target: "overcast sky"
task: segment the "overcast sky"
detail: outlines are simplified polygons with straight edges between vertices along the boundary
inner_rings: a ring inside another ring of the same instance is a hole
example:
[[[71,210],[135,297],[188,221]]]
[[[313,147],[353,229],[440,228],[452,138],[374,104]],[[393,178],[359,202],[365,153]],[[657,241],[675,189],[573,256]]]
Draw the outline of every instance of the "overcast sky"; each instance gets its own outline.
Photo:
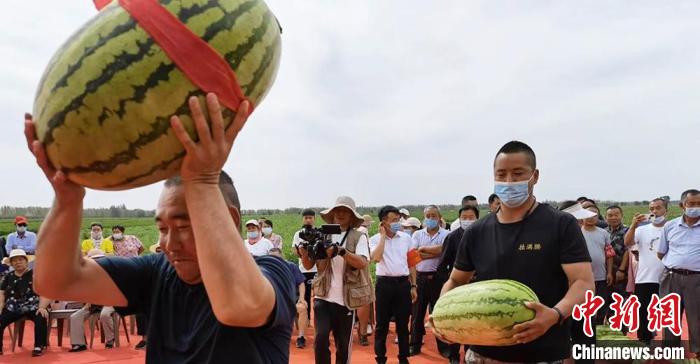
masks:
[[[641,200],[669,194],[675,199],[685,188],[699,187],[700,48],[698,44],[700,6],[698,2],[589,1],[585,2],[529,1],[392,1],[268,0],[268,4],[284,28],[282,61],[275,85],[242,132],[225,169],[234,177],[244,208],[275,208],[331,205],[337,195],[352,195],[359,205],[438,203],[458,203],[464,194],[475,194],[482,202],[492,191],[492,158],[500,146],[511,139],[524,140],[536,150],[541,177],[535,192],[539,199],[569,199],[584,195],[598,199]],[[31,111],[36,85],[51,55],[74,30],[96,14],[91,1],[3,0],[6,11],[0,12],[0,166],[0,205],[50,205],[54,194],[26,148],[22,133],[23,112]],[[92,208],[124,203],[131,208],[155,208],[160,184],[123,192],[88,192],[85,205]]]

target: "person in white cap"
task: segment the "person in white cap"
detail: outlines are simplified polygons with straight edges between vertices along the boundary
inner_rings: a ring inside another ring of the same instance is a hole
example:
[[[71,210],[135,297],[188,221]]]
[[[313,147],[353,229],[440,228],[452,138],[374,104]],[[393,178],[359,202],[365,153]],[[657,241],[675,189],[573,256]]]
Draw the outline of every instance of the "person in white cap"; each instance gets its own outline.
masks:
[[[41,356],[47,343],[47,330],[48,308],[51,301],[38,295],[34,290],[33,282],[34,278],[33,270],[29,268],[27,253],[21,249],[12,249],[9,255],[10,264],[15,270],[6,275],[0,284],[0,355],[2,355],[2,337],[6,327],[23,317],[34,322],[34,348],[31,356]]]
[[[55,299],[87,302],[118,307],[119,314],[149,313],[146,363],[224,363],[234,361],[240,363],[287,363],[293,322],[295,317],[293,277],[286,264],[274,256],[254,257],[248,252],[240,233],[241,206],[233,181],[222,169],[232,150],[233,143],[252,109],[248,101],[243,101],[236,111],[224,108],[213,93],[205,97],[208,116],[196,95],[189,98],[191,132],[197,137],[193,140],[183,124],[184,115],[172,116],[169,128],[166,114],[159,117],[158,122],[168,134],[176,136],[185,152],[171,163],[179,166],[179,176],[166,179],[157,206],[155,220],[163,253],[129,258],[108,256],[98,260],[87,259],[80,254],[78,245],[85,189],[70,180],[68,171],[55,169],[48,158],[45,146],[38,140],[35,125],[28,114],[25,123],[25,135],[30,149],[55,192],[53,207],[42,224],[38,240],[35,283],[37,292]]]
[[[400,222],[402,223],[406,221],[407,219],[411,217],[409,210],[405,208],[401,208],[399,211],[400,217]]]
[[[414,217],[410,217],[401,223],[402,229],[403,232],[410,235],[411,236],[417,231],[421,229],[422,227],[421,221],[418,218]]]
[[[114,326],[112,316],[115,311],[113,307],[109,306],[94,305],[87,302],[82,308],[70,315],[70,330],[71,348],[68,352],[79,352],[87,349],[84,327],[84,321],[92,314],[100,313],[100,320],[105,336],[105,348],[110,349],[114,347]],[[106,257],[104,251],[97,249],[92,249],[86,254],[87,258],[95,260]]]
[[[249,252],[254,256],[264,256],[269,254],[270,249],[274,248],[274,245],[267,239],[262,235],[259,221],[254,219],[248,220],[245,225],[246,229],[246,235],[247,237],[244,242]]]
[[[312,261],[305,249],[299,249],[305,267],[310,268],[316,263],[318,275],[313,284],[315,294],[314,307],[314,325],[316,332],[314,347],[316,364],[330,364],[331,358],[329,336],[333,331],[336,349],[336,364],[350,363],[350,353],[355,309],[370,303],[374,300],[368,266],[369,258],[369,244],[367,235],[356,230],[364,221],[363,217],[357,212],[354,200],[346,195],[337,198],[334,206],[321,212],[321,217],[325,222],[339,225],[342,233],[332,235],[332,245],[326,249],[327,258]]]

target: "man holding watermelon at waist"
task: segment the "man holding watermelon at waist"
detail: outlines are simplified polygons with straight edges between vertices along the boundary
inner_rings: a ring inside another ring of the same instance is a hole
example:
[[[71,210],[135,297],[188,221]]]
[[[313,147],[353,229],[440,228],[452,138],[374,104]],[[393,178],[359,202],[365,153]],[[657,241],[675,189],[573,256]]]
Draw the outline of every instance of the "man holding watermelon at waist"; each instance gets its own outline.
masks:
[[[535,311],[535,319],[514,326],[516,344],[512,346],[471,346],[465,358],[466,363],[533,362],[559,363],[570,356],[571,348],[567,318],[571,313],[574,306],[584,302],[586,290],[594,290],[591,262],[584,238],[574,217],[559,211],[546,204],[539,204],[532,193],[539,178],[535,155],[531,148],[522,142],[513,141],[504,145],[496,155],[494,162],[495,192],[501,202],[501,208],[496,212],[473,224],[463,235],[455,264],[449,279],[443,287],[441,295],[457,287],[468,283],[475,273],[478,281],[497,279],[513,279],[528,286],[539,296],[540,302],[527,303],[528,307]]]
[[[283,260],[270,256],[253,258],[248,252],[239,233],[240,206],[233,182],[222,170],[236,137],[248,117],[248,102],[243,102],[229,128],[225,130],[220,106],[215,94],[208,94],[206,99],[211,121],[210,128],[196,97],[190,98],[189,104],[199,141],[194,143],[177,117],[171,118],[172,129],[186,150],[179,176],[166,181],[157,207],[156,222],[159,232],[159,241],[164,253],[131,258],[108,257],[98,261],[83,258],[79,251],[78,240],[85,189],[67,180],[65,174],[51,167],[41,142],[37,141],[31,116],[25,123],[25,132],[30,148],[54,189],[56,195],[53,206],[42,227],[37,251],[35,283],[36,291],[53,299],[82,301],[102,305],[125,307],[124,311],[150,314],[146,361],[154,363],[287,363],[289,359],[289,345],[294,314],[295,289],[291,272]]]

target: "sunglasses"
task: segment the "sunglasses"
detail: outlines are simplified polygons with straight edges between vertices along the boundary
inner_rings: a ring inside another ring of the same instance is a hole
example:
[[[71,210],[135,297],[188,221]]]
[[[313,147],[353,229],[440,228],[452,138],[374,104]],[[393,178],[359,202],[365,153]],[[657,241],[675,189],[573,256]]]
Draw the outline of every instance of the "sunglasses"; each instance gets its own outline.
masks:
[[[27,224],[23,223],[19,223],[21,224],[17,224],[17,226],[23,227],[27,227]]]

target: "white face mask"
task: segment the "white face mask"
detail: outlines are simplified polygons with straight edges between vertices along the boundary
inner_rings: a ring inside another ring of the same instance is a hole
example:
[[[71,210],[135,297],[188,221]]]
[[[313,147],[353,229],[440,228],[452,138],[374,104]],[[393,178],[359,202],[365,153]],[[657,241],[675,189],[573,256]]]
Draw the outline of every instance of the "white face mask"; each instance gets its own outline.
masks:
[[[17,232],[20,233],[24,233],[26,230],[26,226],[17,226],[16,229]]]
[[[476,220],[460,220],[460,225],[462,228],[466,230],[467,228],[473,224]]]
[[[117,233],[112,235],[114,241],[115,240],[122,240],[123,238],[123,234],[121,233]]]
[[[657,216],[652,220],[653,224],[658,225],[659,225],[665,222],[666,221],[666,217],[664,216]]]
[[[100,232],[92,232],[91,235],[92,239],[95,240],[102,240],[102,233]]]
[[[266,235],[266,236],[271,234],[273,230],[273,228],[269,227],[263,227],[262,230],[263,234]]]

